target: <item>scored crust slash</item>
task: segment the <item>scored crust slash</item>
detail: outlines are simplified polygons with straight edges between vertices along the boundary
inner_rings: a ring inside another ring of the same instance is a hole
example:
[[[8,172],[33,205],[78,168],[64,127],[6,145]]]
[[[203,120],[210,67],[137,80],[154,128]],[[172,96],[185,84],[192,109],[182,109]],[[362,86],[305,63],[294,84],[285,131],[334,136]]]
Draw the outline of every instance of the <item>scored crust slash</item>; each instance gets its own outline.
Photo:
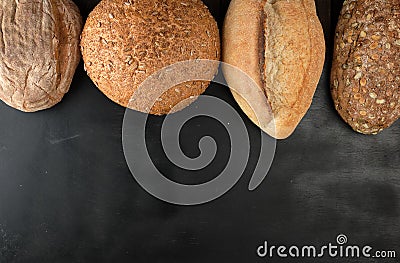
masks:
[[[224,74],[235,98],[240,106],[253,122],[270,135],[278,139],[284,139],[291,135],[309,108],[323,69],[325,54],[325,43],[322,27],[317,16],[314,0],[232,0],[224,23],[223,42],[223,61],[239,68],[255,80],[259,88],[258,95],[254,96],[252,100],[246,100],[235,91],[239,90],[242,95],[248,92],[249,86],[244,83],[239,75],[228,69],[224,69]],[[265,105],[263,112],[255,114],[253,104]],[[265,116],[260,119],[255,116]]]

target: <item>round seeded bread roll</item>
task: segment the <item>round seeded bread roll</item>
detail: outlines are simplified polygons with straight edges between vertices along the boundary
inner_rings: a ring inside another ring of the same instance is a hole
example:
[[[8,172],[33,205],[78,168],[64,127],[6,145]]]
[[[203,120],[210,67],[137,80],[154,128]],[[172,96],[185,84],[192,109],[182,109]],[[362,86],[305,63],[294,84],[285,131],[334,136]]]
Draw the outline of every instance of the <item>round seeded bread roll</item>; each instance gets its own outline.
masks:
[[[128,105],[131,98],[142,82],[151,75],[168,66],[178,62],[198,59],[219,60],[220,56],[220,42],[217,24],[207,8],[201,0],[150,0],[144,1],[122,0],[103,0],[96,6],[87,19],[81,38],[81,49],[87,73],[99,89],[109,98],[116,103],[139,111],[145,111],[140,107]],[[148,113],[162,115],[170,113],[171,109],[183,100],[190,99],[181,108],[188,104],[205,91],[210,83],[203,81],[191,81],[169,88],[155,103]],[[210,71],[214,77],[218,69],[216,65]]]

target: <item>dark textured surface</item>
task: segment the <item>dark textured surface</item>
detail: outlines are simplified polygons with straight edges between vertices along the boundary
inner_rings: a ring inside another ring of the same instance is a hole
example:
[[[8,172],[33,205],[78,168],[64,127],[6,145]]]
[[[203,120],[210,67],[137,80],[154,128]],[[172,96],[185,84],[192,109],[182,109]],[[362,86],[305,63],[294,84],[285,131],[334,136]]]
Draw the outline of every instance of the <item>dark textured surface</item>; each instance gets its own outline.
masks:
[[[82,64],[78,69],[70,91],[61,104],[47,111],[24,115],[0,103],[0,262],[245,262],[399,262],[395,260],[353,260],[347,259],[296,260],[258,259],[255,250],[265,239],[274,244],[322,245],[334,241],[340,232],[348,235],[350,243],[372,246],[377,249],[395,249],[400,255],[400,128],[398,123],[378,136],[363,136],[352,131],[340,118],[335,111],[330,97],[328,84],[334,25],[342,1],[317,0],[317,7],[327,36],[328,50],[327,63],[311,109],[293,136],[278,143],[275,160],[266,180],[255,192],[248,192],[247,187],[257,156],[257,128],[246,120],[254,148],[247,171],[237,185],[223,197],[211,203],[194,207],[182,207],[170,205],[155,199],[140,188],[132,178],[125,162],[121,142],[121,129],[124,109],[112,103],[99,92],[84,73]],[[198,137],[204,134],[214,134],[220,146],[217,159],[223,162],[229,152],[223,130],[206,119],[198,119],[183,129],[184,139],[181,144],[188,155],[195,156]],[[183,181],[185,177],[179,170],[172,167],[160,152],[157,136],[150,136],[149,145],[159,168],[171,176]],[[228,3],[208,0],[207,4],[220,23]],[[227,89],[214,85],[206,92],[226,100],[238,109]],[[85,18],[97,1],[76,1]],[[205,181],[209,180],[213,171],[218,171],[223,165],[217,162],[212,170],[197,175]],[[156,134],[160,120],[154,118],[152,133]]]

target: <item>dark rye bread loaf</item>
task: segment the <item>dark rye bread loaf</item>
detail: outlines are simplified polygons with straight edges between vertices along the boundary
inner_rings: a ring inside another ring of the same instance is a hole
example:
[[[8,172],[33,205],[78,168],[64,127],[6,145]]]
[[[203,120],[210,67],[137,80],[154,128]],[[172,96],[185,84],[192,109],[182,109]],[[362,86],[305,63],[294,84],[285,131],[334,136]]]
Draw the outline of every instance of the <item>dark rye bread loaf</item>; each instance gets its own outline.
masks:
[[[12,0],[0,0],[0,7],[1,31],[0,38],[0,99],[12,107],[25,112],[32,112],[50,108],[59,102],[68,91],[76,68],[80,60],[79,39],[82,27],[82,20],[77,7],[72,1],[68,0],[16,1]]]
[[[129,101],[142,82],[154,73],[168,66],[178,62],[199,59],[220,60],[220,46],[219,31],[216,22],[207,8],[201,0],[147,0],[143,1],[123,0],[102,0],[90,14],[84,27],[81,39],[81,49],[87,73],[99,89],[109,98],[116,103],[140,111],[145,111],[137,100],[135,105]],[[171,88],[161,96],[150,110],[151,114],[161,115],[169,113],[177,104],[186,99],[192,100],[205,91],[210,83],[205,81],[190,81]],[[211,71],[211,79],[217,71],[219,65],[215,64],[214,68],[206,69]],[[145,100],[150,98],[144,98],[142,104],[145,104]]]
[[[355,131],[365,134],[376,134],[393,124],[400,116],[400,21],[400,0],[346,0],[340,15],[336,31],[333,64],[331,76],[331,90],[335,106],[340,115]]]

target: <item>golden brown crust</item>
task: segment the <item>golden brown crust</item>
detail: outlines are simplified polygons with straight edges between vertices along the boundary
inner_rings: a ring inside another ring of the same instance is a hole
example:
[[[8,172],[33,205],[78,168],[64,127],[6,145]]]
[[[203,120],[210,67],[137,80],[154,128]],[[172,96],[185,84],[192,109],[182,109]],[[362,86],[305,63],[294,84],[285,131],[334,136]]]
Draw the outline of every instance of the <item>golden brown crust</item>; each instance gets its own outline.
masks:
[[[49,108],[60,102],[64,95],[68,91],[76,68],[80,60],[79,43],[79,37],[82,27],[82,21],[78,9],[71,0],[45,0],[37,2],[33,1],[28,2],[8,0],[1,0],[0,17],[2,24],[0,37],[0,99],[12,107],[27,112],[33,112]]]
[[[114,102],[126,107],[135,91],[142,82],[152,74],[165,67],[181,61],[200,59],[219,60],[220,54],[220,44],[218,27],[215,20],[201,0],[188,1],[168,0],[133,1],[123,0],[102,0],[90,14],[83,31],[81,41],[81,48],[87,73],[101,91]],[[150,113],[160,115],[169,113],[171,109],[182,100],[197,96],[204,92],[210,82],[194,81],[177,85],[165,92],[155,104]],[[218,68],[213,68],[213,76]]]
[[[325,48],[324,38],[322,29],[315,12],[316,8],[313,0],[293,0],[289,1],[275,1],[272,3],[267,2],[264,8],[265,16],[265,81],[264,88],[274,114],[275,124],[277,127],[277,137],[281,138],[285,138],[289,136],[304,116],[311,104],[313,96],[321,74],[324,60]]]
[[[255,114],[250,109],[236,93],[235,97],[246,114],[267,133],[276,138],[283,139],[290,136],[309,108],[322,71],[324,62],[325,46],[322,28],[317,16],[314,0],[297,0],[257,1],[233,0],[230,6],[225,23],[223,61],[240,68],[254,79],[262,91],[263,98],[255,98],[250,103],[265,103],[265,98],[271,108],[275,124],[275,130],[269,125],[261,124],[255,118]],[[224,72],[231,87],[235,87],[235,77],[230,76],[229,72]],[[266,106],[264,114],[270,114]],[[250,30],[247,32],[248,23],[250,23]],[[251,16],[243,15],[243,13],[252,15]]]
[[[263,27],[262,11],[263,0],[232,0],[226,15],[223,30],[223,43],[222,56],[224,62],[244,71],[255,83],[258,90],[254,91],[259,95],[254,96],[254,100],[251,107],[244,98],[240,94],[251,88],[248,82],[239,71],[223,66],[224,75],[235,99],[243,110],[254,123],[258,125],[263,122],[267,127],[268,120],[260,120],[265,114],[256,114],[253,109],[254,105],[262,105],[261,109],[268,108],[269,103],[264,95],[261,74],[262,67],[261,63],[260,54],[263,50],[260,50],[260,44],[257,38],[263,43],[262,31]],[[268,133],[275,132],[272,128]],[[252,40],[248,41],[250,36],[252,36]]]
[[[353,1],[345,0],[336,30],[333,63],[331,77],[331,89],[335,107],[341,116],[355,131],[365,134],[375,134],[392,125],[400,117],[400,94],[399,90],[400,74],[400,68],[398,64],[400,57],[400,8],[398,0],[365,0]]]

